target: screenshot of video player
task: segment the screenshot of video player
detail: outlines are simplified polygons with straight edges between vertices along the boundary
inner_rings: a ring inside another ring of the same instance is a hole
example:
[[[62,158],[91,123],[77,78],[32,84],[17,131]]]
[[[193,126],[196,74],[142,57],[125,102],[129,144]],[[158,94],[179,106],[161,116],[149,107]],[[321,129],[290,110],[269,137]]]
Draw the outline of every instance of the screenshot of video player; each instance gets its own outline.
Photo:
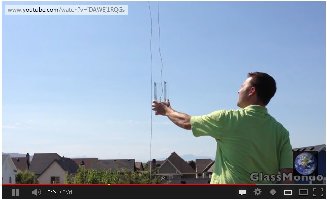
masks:
[[[238,1],[19,1],[2,1],[2,199],[8,199],[326,199],[326,2]]]

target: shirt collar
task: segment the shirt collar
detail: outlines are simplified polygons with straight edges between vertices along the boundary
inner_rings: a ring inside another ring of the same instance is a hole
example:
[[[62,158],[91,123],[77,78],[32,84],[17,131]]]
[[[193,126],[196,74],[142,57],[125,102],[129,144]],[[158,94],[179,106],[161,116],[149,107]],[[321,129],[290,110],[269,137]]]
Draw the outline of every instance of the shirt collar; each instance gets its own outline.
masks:
[[[244,108],[244,109],[248,111],[253,111],[263,113],[268,113],[268,111],[266,107],[258,105],[250,105]]]

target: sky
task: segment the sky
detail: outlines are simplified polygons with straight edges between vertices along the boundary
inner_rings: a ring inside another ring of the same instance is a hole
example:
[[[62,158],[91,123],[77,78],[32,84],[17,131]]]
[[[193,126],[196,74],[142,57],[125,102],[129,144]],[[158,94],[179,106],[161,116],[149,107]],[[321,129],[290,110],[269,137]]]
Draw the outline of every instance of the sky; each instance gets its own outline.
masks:
[[[173,152],[185,157],[191,155],[198,158],[215,158],[216,141],[210,137],[194,137],[190,131],[184,130],[174,125],[165,117],[152,115],[151,106],[151,70],[153,80],[159,83],[164,80],[168,82],[168,95],[172,106],[175,110],[192,115],[204,115],[220,109],[237,109],[238,90],[249,72],[258,71],[266,72],[274,77],[277,83],[277,92],[267,107],[269,113],[282,123],[289,132],[293,148],[322,144],[326,143],[326,41],[325,2],[158,2],[75,2],[38,2],[37,5],[128,5],[128,15],[100,15],[96,16],[82,15],[45,15],[41,16],[5,15],[5,5],[33,5],[33,2],[2,2],[2,152],[11,153],[57,153],[62,156],[74,158],[81,157],[96,157],[100,159],[111,159],[124,158],[146,161],[150,159],[150,140],[151,142],[151,158],[165,159]],[[149,5],[152,17],[152,38],[151,31]],[[160,60],[159,47],[161,50],[163,65]],[[151,64],[150,39],[152,52],[152,71]],[[151,113],[153,130],[151,141]]]

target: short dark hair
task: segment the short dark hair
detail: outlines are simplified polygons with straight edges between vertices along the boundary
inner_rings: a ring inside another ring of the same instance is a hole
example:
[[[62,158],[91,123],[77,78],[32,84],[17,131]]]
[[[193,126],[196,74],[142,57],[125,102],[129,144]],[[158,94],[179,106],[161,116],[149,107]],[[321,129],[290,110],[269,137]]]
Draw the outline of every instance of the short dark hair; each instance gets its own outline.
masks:
[[[253,87],[255,87],[257,94],[258,97],[266,106],[274,95],[277,89],[276,87],[276,83],[273,77],[272,77],[266,73],[260,72],[250,72],[249,74],[248,72],[248,77],[252,77],[251,81],[250,82]]]

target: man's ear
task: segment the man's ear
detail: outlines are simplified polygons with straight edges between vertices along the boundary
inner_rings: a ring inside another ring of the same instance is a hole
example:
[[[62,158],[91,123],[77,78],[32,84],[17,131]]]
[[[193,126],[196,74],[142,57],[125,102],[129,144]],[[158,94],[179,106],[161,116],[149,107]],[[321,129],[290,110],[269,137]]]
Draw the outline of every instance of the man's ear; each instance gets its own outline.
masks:
[[[249,92],[249,96],[253,96],[256,92],[256,91],[255,87],[251,87]]]

